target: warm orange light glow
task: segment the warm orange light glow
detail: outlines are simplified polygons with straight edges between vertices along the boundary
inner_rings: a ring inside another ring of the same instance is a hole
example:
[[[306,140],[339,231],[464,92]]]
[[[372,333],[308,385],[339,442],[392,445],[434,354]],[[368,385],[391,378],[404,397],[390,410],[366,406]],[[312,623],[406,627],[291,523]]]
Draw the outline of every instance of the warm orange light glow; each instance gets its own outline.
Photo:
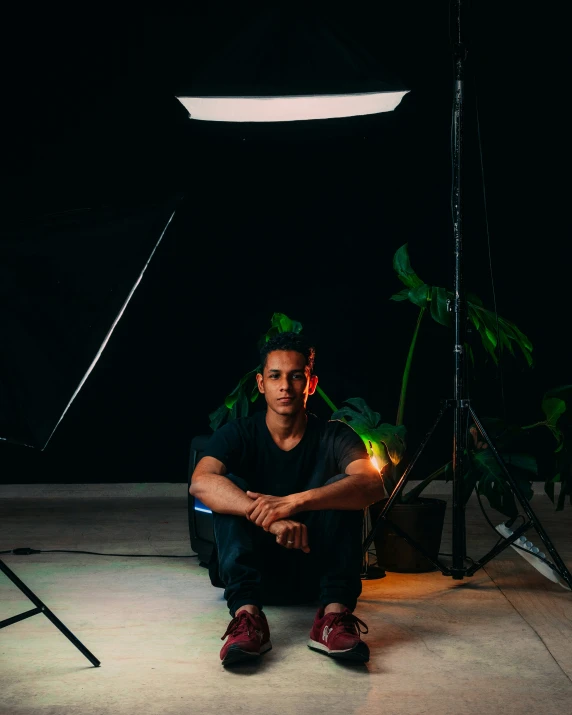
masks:
[[[376,457],[374,456],[376,455],[372,455],[370,458],[370,460],[375,468],[376,468],[378,472],[380,471],[380,467]]]

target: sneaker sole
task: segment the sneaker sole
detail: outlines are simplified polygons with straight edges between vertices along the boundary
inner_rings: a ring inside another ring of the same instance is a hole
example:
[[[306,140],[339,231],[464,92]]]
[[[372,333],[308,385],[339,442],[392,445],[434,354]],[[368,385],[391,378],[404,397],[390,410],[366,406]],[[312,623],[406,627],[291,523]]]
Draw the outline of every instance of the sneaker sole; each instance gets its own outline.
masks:
[[[310,649],[317,651],[336,659],[344,660],[348,660],[356,662],[369,662],[369,648],[362,640],[352,648],[347,650],[331,650],[323,644],[310,639],[307,644]]]
[[[231,646],[227,652],[224,659],[220,662],[225,667],[236,663],[253,662],[263,654],[271,650],[272,646],[270,641],[260,647],[260,651],[255,653],[243,650],[237,646]]]

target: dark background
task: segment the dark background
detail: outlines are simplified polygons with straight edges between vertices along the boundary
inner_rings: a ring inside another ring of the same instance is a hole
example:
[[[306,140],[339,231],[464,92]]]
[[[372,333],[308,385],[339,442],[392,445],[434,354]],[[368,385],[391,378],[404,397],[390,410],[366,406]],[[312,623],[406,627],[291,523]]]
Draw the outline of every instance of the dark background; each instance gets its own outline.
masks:
[[[452,287],[451,168],[450,141],[453,73],[448,3],[381,3],[325,11],[328,19],[339,24],[411,90],[396,112],[346,127],[272,135],[224,135],[191,121],[176,97],[198,68],[259,11],[256,4],[228,9],[188,5],[167,14],[146,15],[141,9],[125,16],[81,8],[7,13],[4,44],[3,237],[33,236],[51,220],[50,236],[56,235],[60,221],[73,239],[73,216],[141,217],[150,205],[164,207],[181,191],[185,196],[160,247],[96,367],[44,451],[0,443],[0,479],[3,483],[185,481],[191,438],[209,432],[208,417],[245,372],[257,364],[256,342],[276,310],[300,321],[316,346],[319,383],[337,405],[349,397],[362,396],[387,422],[394,423],[402,371],[417,313],[414,305],[388,301],[402,287],[391,268],[395,249],[408,242],[413,267],[428,284]],[[502,371],[487,361],[475,341],[477,364],[469,383],[473,404],[480,415],[503,415],[522,423],[541,419],[540,402],[544,389],[571,382],[568,325],[569,226],[564,179],[568,156],[557,92],[567,77],[555,36],[556,21],[549,12],[485,1],[475,4],[467,18],[468,44],[463,172],[466,286],[493,309],[483,192],[485,186],[494,280],[499,314],[515,322],[534,344],[535,367],[530,371],[521,357],[504,359]],[[423,436],[444,397],[452,396],[452,334],[428,319],[421,329],[405,415],[412,447]],[[136,232],[105,244],[91,263],[91,283],[105,282],[105,252],[133,255],[125,271],[138,273],[143,262]],[[451,456],[451,430],[447,422],[426,451],[419,471],[439,466]],[[484,177],[481,171],[476,115],[477,97]],[[323,403],[314,396],[310,408],[327,417]],[[111,324],[115,314],[102,312],[99,318]],[[37,389],[38,411],[47,393]],[[8,384],[13,377],[6,368],[0,379]],[[13,340],[8,349],[16,355],[21,345]],[[76,249],[81,255],[82,233],[78,231]]]

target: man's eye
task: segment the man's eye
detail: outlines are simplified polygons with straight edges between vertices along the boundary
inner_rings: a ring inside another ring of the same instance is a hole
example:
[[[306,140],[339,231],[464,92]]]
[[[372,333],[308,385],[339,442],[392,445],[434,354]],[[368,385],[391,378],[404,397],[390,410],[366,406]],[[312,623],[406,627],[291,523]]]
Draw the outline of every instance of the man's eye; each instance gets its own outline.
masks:
[[[296,374],[292,376],[296,379],[301,379],[303,378],[303,374]]]

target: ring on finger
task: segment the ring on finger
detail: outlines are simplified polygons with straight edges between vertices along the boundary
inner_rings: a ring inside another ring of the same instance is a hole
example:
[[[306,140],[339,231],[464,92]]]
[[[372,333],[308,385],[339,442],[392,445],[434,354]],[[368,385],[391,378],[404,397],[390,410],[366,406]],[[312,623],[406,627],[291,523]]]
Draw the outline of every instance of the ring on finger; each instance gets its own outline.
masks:
[[[287,542],[288,544],[292,544],[295,542],[292,540],[288,540]]]

